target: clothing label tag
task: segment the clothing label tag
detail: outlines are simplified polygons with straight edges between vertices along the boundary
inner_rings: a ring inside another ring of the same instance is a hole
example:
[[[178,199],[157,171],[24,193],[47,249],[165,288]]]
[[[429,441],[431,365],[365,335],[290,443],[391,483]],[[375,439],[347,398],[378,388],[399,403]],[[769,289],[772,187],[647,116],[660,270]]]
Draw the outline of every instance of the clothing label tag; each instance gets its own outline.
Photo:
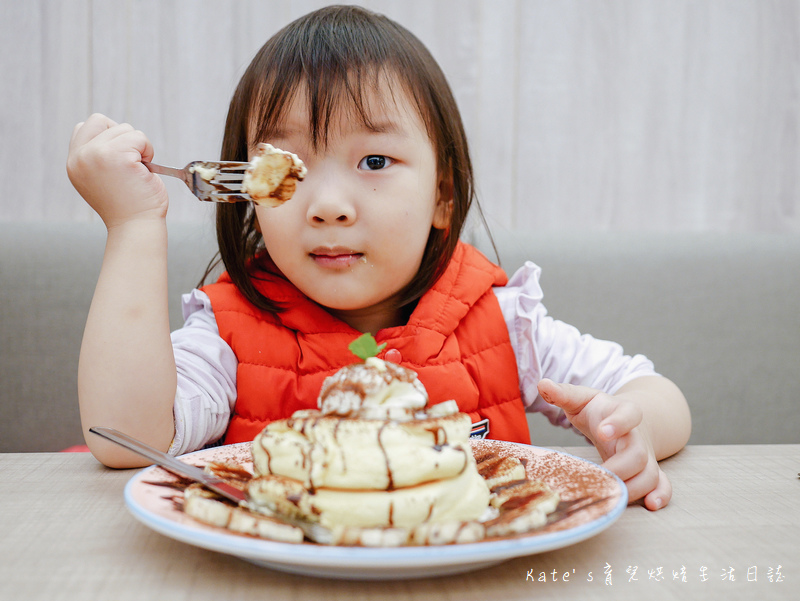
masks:
[[[490,430],[489,423],[489,418],[482,419],[484,420],[473,423],[471,429],[470,438],[479,439],[485,439],[488,435]]]

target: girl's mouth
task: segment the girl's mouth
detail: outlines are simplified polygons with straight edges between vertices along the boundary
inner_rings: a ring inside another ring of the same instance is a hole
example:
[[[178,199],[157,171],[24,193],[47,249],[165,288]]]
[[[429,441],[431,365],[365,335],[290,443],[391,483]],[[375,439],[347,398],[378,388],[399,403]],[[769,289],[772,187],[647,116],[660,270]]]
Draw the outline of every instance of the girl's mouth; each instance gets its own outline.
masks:
[[[313,250],[309,254],[316,264],[322,267],[334,269],[340,269],[349,268],[358,262],[365,260],[364,254],[353,250],[339,247],[331,248],[318,248]]]

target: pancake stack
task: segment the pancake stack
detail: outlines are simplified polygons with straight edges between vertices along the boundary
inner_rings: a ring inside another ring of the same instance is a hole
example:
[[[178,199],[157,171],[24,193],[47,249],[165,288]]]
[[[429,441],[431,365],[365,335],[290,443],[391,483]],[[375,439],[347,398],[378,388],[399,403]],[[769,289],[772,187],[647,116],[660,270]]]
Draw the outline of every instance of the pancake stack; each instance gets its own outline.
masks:
[[[454,401],[427,407],[427,395],[415,373],[372,357],[365,362],[349,366],[327,380],[323,386],[319,400],[320,410],[297,411],[291,418],[270,423],[256,439],[253,446],[254,478],[247,489],[251,502],[278,514],[318,523],[330,529],[342,527],[415,529],[424,524],[460,523],[478,520],[488,507],[490,492],[485,480],[478,473],[469,442],[471,423],[468,415],[460,413]]]

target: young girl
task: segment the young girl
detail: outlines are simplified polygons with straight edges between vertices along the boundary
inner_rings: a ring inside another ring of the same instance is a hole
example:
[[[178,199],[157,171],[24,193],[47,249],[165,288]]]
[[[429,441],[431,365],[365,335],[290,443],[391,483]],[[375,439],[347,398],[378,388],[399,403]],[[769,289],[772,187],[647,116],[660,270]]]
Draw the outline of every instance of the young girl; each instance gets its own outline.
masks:
[[[224,160],[246,161],[258,142],[269,142],[304,159],[309,172],[291,200],[276,209],[239,203],[218,206],[217,235],[226,271],[218,281],[184,296],[185,326],[170,335],[167,302],[167,195],[162,181],[141,164],[153,158],[153,149],[145,134],[96,114],[74,128],[67,168],[73,184],[106,223],[108,235],[104,261],[86,327],[79,367],[79,398],[83,426],[110,425],[176,455],[213,443],[251,440],[270,420],[289,417],[296,409],[314,407],[322,379],[354,360],[346,346],[362,332],[371,332],[386,347],[380,356],[418,371],[433,403],[453,399],[473,418],[474,430],[490,437],[529,443],[525,409],[544,412],[552,421],[575,427],[595,444],[607,466],[626,482],[631,500],[643,499],[650,510],[668,503],[672,488],[656,462],[682,449],[691,431],[689,414],[683,395],[642,356],[626,357],[617,344],[579,335],[574,329],[549,317],[542,306],[537,267],[530,263],[508,280],[502,270],[458,238],[474,197],[472,170],[460,114],[442,72],[423,45],[409,32],[388,19],[354,7],[328,7],[297,20],[272,37],[253,59],[231,101],[222,150]],[[117,467],[141,465],[141,459],[88,434],[87,443],[100,462]]]

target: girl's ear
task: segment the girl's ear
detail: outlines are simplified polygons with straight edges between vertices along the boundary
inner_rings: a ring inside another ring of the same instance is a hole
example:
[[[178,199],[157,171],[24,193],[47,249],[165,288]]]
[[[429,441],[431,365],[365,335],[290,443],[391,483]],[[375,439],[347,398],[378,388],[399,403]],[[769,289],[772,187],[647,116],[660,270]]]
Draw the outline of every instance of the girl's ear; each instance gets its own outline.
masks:
[[[432,223],[433,228],[444,230],[450,228],[453,211],[454,201],[453,197],[454,193],[454,187],[452,178],[449,174],[439,179],[438,190],[436,205]]]

